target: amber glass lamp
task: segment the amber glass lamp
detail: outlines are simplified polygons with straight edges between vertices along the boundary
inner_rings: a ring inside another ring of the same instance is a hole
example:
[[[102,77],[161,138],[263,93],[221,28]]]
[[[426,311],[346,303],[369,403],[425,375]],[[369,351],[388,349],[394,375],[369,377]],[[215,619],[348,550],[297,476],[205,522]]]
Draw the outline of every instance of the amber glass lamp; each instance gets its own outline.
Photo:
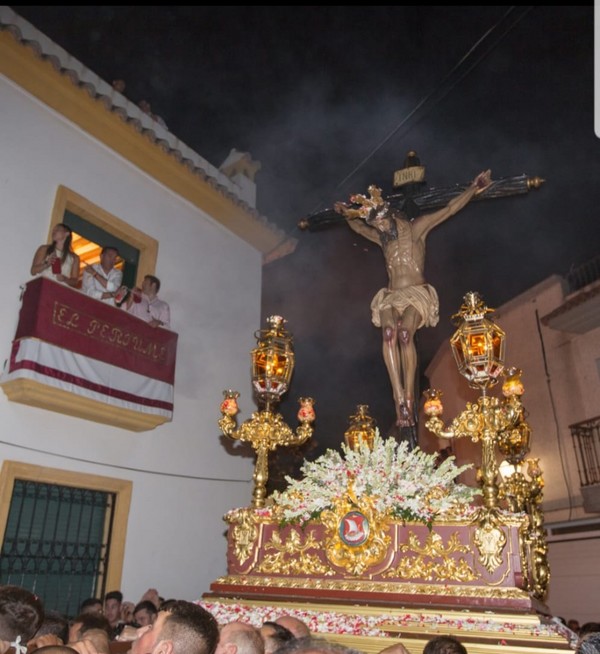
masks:
[[[453,318],[458,328],[450,340],[451,348],[459,371],[469,382],[472,387],[479,388],[484,388],[495,384],[504,367],[505,347],[505,333],[501,328],[486,317],[486,313],[492,313],[493,309],[488,308],[477,292],[469,292],[464,297],[464,302],[459,311]]]
[[[294,354],[292,344],[292,336],[284,327],[285,320],[280,316],[272,316],[267,319],[270,328],[255,332],[255,337],[258,345],[251,351],[252,369],[252,381],[255,391],[260,399],[266,402],[277,400],[288,390],[294,367]]]

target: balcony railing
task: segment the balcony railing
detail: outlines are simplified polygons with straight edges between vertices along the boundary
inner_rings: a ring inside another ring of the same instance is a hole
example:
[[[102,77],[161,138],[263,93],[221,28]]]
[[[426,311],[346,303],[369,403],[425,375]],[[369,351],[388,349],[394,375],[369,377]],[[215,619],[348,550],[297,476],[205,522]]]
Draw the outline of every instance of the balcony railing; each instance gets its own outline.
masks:
[[[598,417],[569,426],[572,435],[581,487],[583,488],[596,484],[600,484],[600,415]]]
[[[566,276],[566,278],[568,285],[568,293],[573,293],[595,282],[600,279],[600,256],[598,256],[579,266],[572,268]]]

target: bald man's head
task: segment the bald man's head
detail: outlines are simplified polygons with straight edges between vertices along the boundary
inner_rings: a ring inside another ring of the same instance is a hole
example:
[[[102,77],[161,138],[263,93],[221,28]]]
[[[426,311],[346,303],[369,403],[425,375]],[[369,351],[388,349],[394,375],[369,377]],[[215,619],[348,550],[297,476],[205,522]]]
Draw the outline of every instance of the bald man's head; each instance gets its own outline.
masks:
[[[309,636],[311,632],[308,626],[301,620],[289,615],[285,615],[276,619],[275,622],[286,628],[297,638],[301,638]]]

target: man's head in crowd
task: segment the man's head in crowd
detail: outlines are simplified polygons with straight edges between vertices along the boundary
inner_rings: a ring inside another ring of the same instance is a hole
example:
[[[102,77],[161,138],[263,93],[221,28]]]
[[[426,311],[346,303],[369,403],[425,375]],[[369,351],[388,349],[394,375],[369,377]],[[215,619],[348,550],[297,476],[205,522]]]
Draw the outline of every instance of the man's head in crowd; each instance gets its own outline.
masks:
[[[44,608],[42,603],[32,592],[17,586],[7,585],[0,587],[0,640],[12,642],[20,635],[22,642],[26,642],[32,638],[42,624],[44,617]]]
[[[290,615],[283,615],[276,619],[275,622],[281,625],[290,631],[297,638],[309,637],[311,633],[309,627],[301,620]]]
[[[111,626],[106,617],[103,615],[95,613],[83,613],[73,619],[69,628],[68,642],[74,642],[80,640],[83,634],[90,630],[103,629],[110,638],[111,630]]]
[[[64,642],[68,642],[69,624],[69,620],[60,612],[52,610],[46,610],[44,620],[35,634],[34,639],[36,639],[41,636],[51,634],[56,636]]]
[[[278,650],[278,654],[363,654],[358,650],[347,647],[339,643],[328,640],[323,637],[309,636],[301,638],[294,638],[286,643]]]
[[[459,640],[451,636],[439,636],[431,639],[427,642],[423,650],[423,654],[467,654],[466,648],[461,644]]]
[[[131,654],[214,654],[219,638],[219,626],[213,615],[200,606],[190,602],[179,600],[171,605],[169,611],[160,611],[154,623],[150,626],[142,627],[138,630],[138,638],[132,643]]]
[[[138,603],[135,607],[133,613],[135,623],[140,627],[141,627],[153,624],[157,617],[158,611],[155,605],[150,600],[146,600]]]
[[[101,599],[92,597],[86,599],[81,603],[79,611],[80,614],[86,613],[101,614],[103,613],[103,603]]]
[[[115,627],[118,623],[121,617],[121,607],[123,599],[123,594],[117,590],[106,593],[104,600],[104,614],[112,628]]]
[[[265,621],[259,630],[264,643],[265,654],[272,654],[287,642],[295,638],[295,637],[291,631],[282,625],[271,621]]]
[[[233,621],[221,626],[220,631],[220,635],[215,654],[264,654],[265,648],[264,641],[258,629],[247,623],[237,621]]]

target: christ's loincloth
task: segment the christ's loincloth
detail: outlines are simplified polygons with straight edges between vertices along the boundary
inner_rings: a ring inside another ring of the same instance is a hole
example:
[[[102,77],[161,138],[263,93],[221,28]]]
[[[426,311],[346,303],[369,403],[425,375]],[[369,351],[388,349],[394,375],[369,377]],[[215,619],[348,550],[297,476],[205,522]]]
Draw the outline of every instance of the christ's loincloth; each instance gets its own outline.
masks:
[[[424,284],[403,289],[392,290],[385,288],[380,289],[371,302],[372,322],[377,327],[381,327],[380,314],[382,310],[393,308],[401,315],[409,307],[414,307],[421,317],[417,329],[426,326],[436,326],[439,320],[439,301],[437,293],[433,287],[428,284]]]

